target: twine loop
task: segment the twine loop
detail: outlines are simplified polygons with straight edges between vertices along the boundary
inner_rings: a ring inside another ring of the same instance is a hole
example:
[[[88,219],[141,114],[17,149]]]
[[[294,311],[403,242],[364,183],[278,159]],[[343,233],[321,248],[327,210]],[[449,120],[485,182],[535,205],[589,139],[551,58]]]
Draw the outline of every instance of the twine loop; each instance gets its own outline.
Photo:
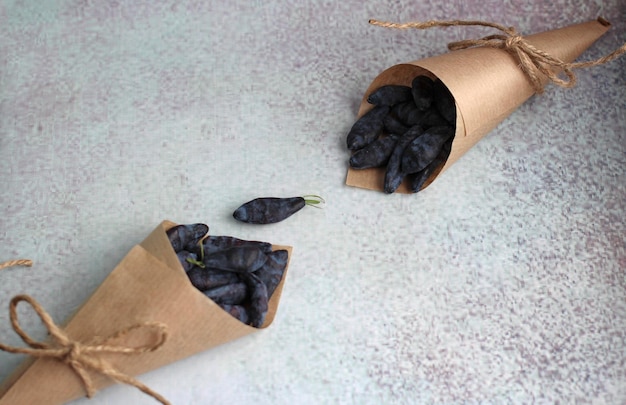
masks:
[[[495,23],[480,21],[471,21],[459,20],[400,23],[384,22],[371,19],[368,23],[378,26],[397,29],[426,29],[434,27],[463,26],[484,26],[494,28],[502,32],[502,34],[491,35],[478,39],[471,39],[448,43],[448,50],[456,50],[474,47],[488,47],[502,49],[514,56],[519,62],[519,66],[528,78],[535,92],[539,94],[543,93],[545,84],[543,78],[547,77],[549,81],[566,88],[572,88],[576,83],[576,77],[572,70],[578,68],[597,66],[608,62],[626,53],[626,43],[611,53],[599,59],[585,62],[568,63],[554,57],[543,51],[536,48],[527,41],[512,27],[508,27]],[[565,77],[559,77],[559,70]]]
[[[78,376],[86,392],[86,396],[90,398],[94,395],[96,391],[89,373],[91,371],[105,375],[118,382],[133,386],[165,405],[170,404],[165,398],[134,378],[119,371],[101,357],[104,353],[138,354],[155,351],[165,343],[168,335],[166,325],[156,322],[147,322],[135,324],[104,339],[94,338],[87,342],[80,342],[72,340],[65,331],[58,327],[47,312],[42,308],[40,304],[28,295],[17,295],[10,302],[10,319],[14,330],[29,347],[13,347],[0,343],[0,350],[12,353],[26,354],[36,357],[44,357],[56,359],[68,365]],[[23,301],[30,304],[48,330],[52,343],[38,342],[31,338],[20,326],[17,313],[17,304]],[[107,343],[113,340],[120,338],[138,329],[154,329],[156,336],[156,342],[151,344],[147,343],[136,347],[130,347]]]

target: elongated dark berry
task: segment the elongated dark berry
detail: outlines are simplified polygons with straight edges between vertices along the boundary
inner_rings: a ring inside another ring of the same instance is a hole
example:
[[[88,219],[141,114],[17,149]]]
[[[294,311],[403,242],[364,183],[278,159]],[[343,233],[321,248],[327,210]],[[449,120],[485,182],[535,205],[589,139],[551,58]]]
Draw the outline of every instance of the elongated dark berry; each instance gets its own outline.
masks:
[[[272,247],[271,243],[259,241],[245,240],[230,236],[220,235],[208,235],[202,242],[203,254],[208,255],[216,252],[234,247],[258,247],[264,253],[268,253],[272,251]],[[195,253],[199,255],[199,252]]]
[[[219,306],[225,311],[229,313],[229,314],[245,324],[249,324],[249,317],[246,308],[242,305],[238,305],[220,304]]]
[[[248,202],[243,204],[234,211],[233,216],[238,221],[255,224],[265,224],[276,223],[284,220],[299,211],[307,205],[316,205],[325,202],[321,197],[313,195],[284,198],[270,197],[257,198]]]
[[[433,127],[448,126],[452,125],[440,114],[439,114],[437,110],[433,108],[429,109],[429,110],[425,111],[419,123],[425,129]]]
[[[401,123],[408,127],[414,126],[420,123],[424,115],[424,111],[418,110],[413,101],[402,103],[396,105],[391,109],[390,114],[394,115]]]
[[[212,268],[240,273],[253,272],[259,269],[267,260],[267,256],[257,247],[235,247],[213,253],[205,256],[202,262],[207,268]]]
[[[267,288],[268,297],[271,297],[275,289],[282,279],[288,260],[288,250],[277,250],[268,254],[268,259],[260,269],[254,273],[263,281]]]
[[[432,79],[427,76],[420,75],[414,78],[411,89],[414,102],[418,110],[424,111],[430,109],[433,99],[433,83]]]
[[[392,134],[401,135],[410,129],[410,127],[402,123],[396,116],[392,114],[388,114],[384,119],[384,129],[388,134]]]
[[[347,147],[351,150],[357,150],[376,140],[381,135],[383,128],[383,119],[388,113],[390,108],[387,106],[375,106],[355,122],[351,128],[347,136]]]
[[[401,161],[402,155],[407,145],[411,143],[414,139],[423,133],[422,127],[418,125],[413,127],[399,138],[389,159],[385,173],[383,189],[385,193],[393,193],[401,184],[405,175],[401,169]]]
[[[249,322],[252,327],[261,327],[265,320],[266,315],[268,311],[268,304],[269,298],[267,288],[263,281],[253,273],[248,273],[243,277],[249,291],[247,311],[249,316]]]
[[[238,282],[239,278],[236,273],[222,270],[207,268],[201,268],[196,266],[186,273],[192,285],[199,290],[203,291],[217,287]]]
[[[198,224],[177,225],[167,230],[166,233],[171,244],[175,252],[177,253],[183,250],[193,251],[194,248],[203,237],[208,233],[209,228],[206,224],[196,223]]]
[[[454,135],[454,129],[448,125],[443,127],[434,127],[427,129],[424,133],[413,140],[405,149],[402,156],[401,169],[405,174],[415,173],[420,171],[430,164],[440,153],[443,145],[448,139]]]
[[[451,149],[453,138],[449,138],[444,144],[440,153],[427,167],[416,173],[411,174],[408,176],[410,185],[409,186],[410,191],[415,193],[420,191],[429,177],[441,167],[447,160],[449,156]]]
[[[243,303],[248,295],[248,288],[245,282],[237,282],[202,291],[203,293],[217,304],[224,304],[235,305]]]
[[[355,152],[351,157],[349,161],[350,166],[355,169],[363,169],[382,166],[386,164],[395,146],[399,136],[395,134],[379,138],[378,140]]]
[[[382,106],[392,106],[396,104],[412,100],[412,94],[411,87],[399,85],[384,85],[372,92],[368,97],[368,102],[375,105]]]

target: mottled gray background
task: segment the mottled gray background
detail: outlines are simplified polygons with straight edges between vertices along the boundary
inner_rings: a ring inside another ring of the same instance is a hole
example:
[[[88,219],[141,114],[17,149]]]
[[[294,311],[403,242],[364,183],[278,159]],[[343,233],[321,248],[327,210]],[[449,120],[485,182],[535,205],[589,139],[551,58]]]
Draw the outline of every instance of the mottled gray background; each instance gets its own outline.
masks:
[[[391,195],[344,186],[348,155],[344,144],[364,91],[377,74],[392,65],[445,52],[447,42],[492,34],[493,30],[474,28],[437,28],[426,31],[395,31],[369,26],[367,20],[482,19],[515,26],[526,35],[604,16],[614,27],[579,59],[602,57],[626,41],[626,4],[623,0],[599,1],[567,0],[343,1],[69,1],[0,1],[0,261],[23,257],[34,259],[35,267],[0,270],[0,342],[22,344],[9,326],[7,304],[13,295],[24,292],[39,300],[56,320],[63,321],[89,296],[128,251],[165,218],[181,223],[207,222],[212,232],[294,246],[291,266],[276,319],[271,328],[142,376],[141,380],[176,404],[423,404],[579,403],[620,404],[626,403],[626,56],[601,67],[578,71],[578,86],[569,90],[550,85],[545,95],[532,97],[426,190],[418,195]],[[306,209],[283,223],[267,226],[237,224],[230,215],[239,204],[258,196],[289,196],[318,193],[328,200],[324,210]],[[131,387],[114,386],[76,404],[154,404],[153,400]],[[0,379],[5,378],[23,357],[0,352]],[[46,336],[42,326],[24,311],[24,326],[38,339]]]

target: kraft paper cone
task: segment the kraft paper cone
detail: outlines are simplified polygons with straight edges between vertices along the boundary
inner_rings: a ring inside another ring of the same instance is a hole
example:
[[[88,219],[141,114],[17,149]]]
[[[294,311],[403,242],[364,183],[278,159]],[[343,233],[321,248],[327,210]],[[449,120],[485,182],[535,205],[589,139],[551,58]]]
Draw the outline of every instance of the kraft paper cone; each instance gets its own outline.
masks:
[[[374,107],[366,101],[368,97],[374,90],[384,85],[393,84],[411,86],[412,79],[419,75],[427,75],[433,78],[439,78],[448,88],[456,101],[457,113],[456,131],[450,154],[445,164],[426,181],[424,188],[432,183],[440,173],[446,170],[502,121],[535,93],[534,89],[522,70],[518,67],[519,62],[505,50],[485,47],[474,47],[450,52],[440,55],[403,64],[396,65],[382,72],[371,84],[364,95],[357,119]],[[610,23],[600,18],[596,20],[524,37],[531,45],[565,62],[572,62],[579,56],[610,28]],[[385,168],[357,170],[349,167],[346,181],[346,185],[375,190],[383,190]],[[410,193],[406,180],[396,191],[402,193]]]
[[[166,324],[168,329],[168,338],[165,344],[156,351],[137,355],[103,354],[103,358],[112,363],[120,372],[133,377],[260,330],[244,324],[224,311],[201,292],[191,285],[168,239],[165,231],[176,224],[165,220],[139,245],[134,247],[69,321],[64,329],[73,340],[86,342],[96,336],[107,336],[134,324],[156,321]],[[6,382],[0,390],[0,405],[30,404],[62,404],[86,395],[84,389],[75,373],[66,365],[56,360],[41,358],[37,359],[29,358]],[[270,299],[269,308],[263,328],[269,327],[275,317],[287,270]],[[148,332],[135,333],[121,342],[126,345],[134,345],[151,340]],[[111,379],[95,374],[90,374],[98,390],[114,383]],[[292,248],[288,246],[273,246],[275,250],[288,249],[290,261]]]

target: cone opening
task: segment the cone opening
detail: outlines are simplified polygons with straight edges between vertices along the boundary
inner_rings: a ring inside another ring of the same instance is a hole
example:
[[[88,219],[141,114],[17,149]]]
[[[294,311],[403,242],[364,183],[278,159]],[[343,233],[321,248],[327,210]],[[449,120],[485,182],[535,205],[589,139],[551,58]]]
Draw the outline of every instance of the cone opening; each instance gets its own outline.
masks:
[[[221,314],[224,321],[232,323],[234,321],[242,327],[252,330],[264,329],[270,326],[275,317],[278,305],[286,276],[288,264],[291,257],[291,247],[285,246],[272,245],[271,248],[273,251],[278,250],[288,250],[287,262],[281,278],[278,284],[275,288],[273,292],[269,297],[267,304],[268,308],[263,323],[259,326],[253,326],[246,323],[237,318],[208,296],[193,284],[187,272],[180,261],[178,256],[173,246],[168,242],[168,256],[173,255],[177,263],[176,269],[184,275],[186,283],[193,292],[189,292],[199,296],[217,311]],[[167,240],[167,231],[178,224],[168,221],[164,221],[161,228],[163,231],[163,237]],[[209,232],[198,242],[200,243],[210,236]]]
[[[389,68],[376,77],[365,92],[357,116],[357,120],[376,106],[368,101],[369,96],[382,86],[391,85],[397,85],[411,87],[414,79],[419,76],[425,76],[434,81],[439,79],[453,100],[455,113],[454,135],[452,137],[452,144],[456,143],[458,139],[465,136],[465,125],[455,97],[448,85],[439,77],[431,71],[420,66],[412,64],[399,64]],[[383,185],[386,171],[385,167],[381,167],[366,169],[355,169],[349,166],[346,184],[376,190],[384,190]],[[422,191],[432,183],[443,171],[448,161],[450,153],[435,166],[417,191]],[[405,177],[395,192],[406,194],[416,193],[414,185],[411,185],[411,175]],[[383,136],[388,135],[383,132]]]
[[[597,18],[597,21],[602,25],[606,27],[610,27],[611,25],[611,23],[603,17],[602,18],[601,16]]]

